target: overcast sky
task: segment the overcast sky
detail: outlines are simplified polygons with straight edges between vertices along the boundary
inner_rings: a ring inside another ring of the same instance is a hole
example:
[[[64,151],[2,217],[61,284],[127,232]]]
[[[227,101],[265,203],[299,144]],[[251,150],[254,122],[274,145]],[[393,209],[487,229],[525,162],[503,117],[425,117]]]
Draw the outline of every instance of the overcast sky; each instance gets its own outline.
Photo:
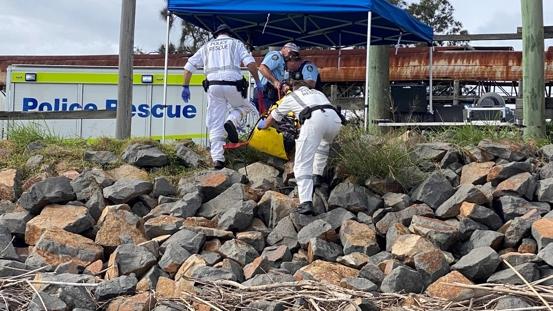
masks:
[[[75,55],[98,54],[118,54],[119,23],[121,6],[121,0],[0,0],[0,55]],[[450,0],[455,8],[455,16],[470,33],[502,33],[515,32],[517,26],[521,25],[520,8],[520,0]],[[137,0],[135,39],[135,46],[146,52],[155,51],[163,43],[165,27],[159,13],[165,4],[165,0]],[[553,0],[544,0],[544,25],[553,25]],[[516,41],[482,42],[473,42],[473,45],[489,45],[512,46],[520,50],[521,43]],[[176,30],[172,35],[173,43],[179,38]],[[553,40],[546,40],[546,46],[553,46]]]

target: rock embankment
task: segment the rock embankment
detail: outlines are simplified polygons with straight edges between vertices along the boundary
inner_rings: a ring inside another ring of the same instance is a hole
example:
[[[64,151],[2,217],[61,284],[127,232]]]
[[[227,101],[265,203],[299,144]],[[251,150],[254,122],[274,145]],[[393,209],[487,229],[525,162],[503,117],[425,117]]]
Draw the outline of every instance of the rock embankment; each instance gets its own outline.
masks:
[[[25,270],[40,269],[35,280],[60,282],[36,287],[43,301],[51,310],[95,309],[108,300],[107,310],[147,310],[160,300],[180,297],[182,291],[195,292],[195,280],[206,281],[228,280],[251,286],[303,280],[314,280],[361,291],[420,293],[453,301],[477,297],[479,293],[471,289],[455,287],[450,283],[474,284],[483,283],[522,284],[522,280],[508,267],[507,262],[529,282],[553,275],[553,263],[553,161],[552,145],[536,151],[527,146],[482,141],[477,147],[462,151],[448,144],[437,143],[417,144],[413,152],[417,174],[426,176],[422,182],[407,189],[390,182],[379,183],[372,180],[363,185],[331,168],[324,185],[315,191],[316,216],[300,215],[294,211],[298,203],[290,163],[254,163],[240,170],[202,171],[181,179],[176,186],[163,176],[150,180],[146,170],[165,165],[169,157],[153,146],[134,144],[125,151],[122,158],[129,163],[112,170],[102,170],[100,166],[116,161],[113,154],[89,151],[85,157],[99,167],[58,173],[56,177],[45,172],[22,181],[19,168],[0,169],[0,277],[13,277]],[[203,159],[185,146],[179,146],[179,155],[187,166],[197,166]],[[264,310],[282,310],[278,303],[272,302],[260,306],[258,301],[255,307]],[[514,308],[530,307],[531,302],[518,299]],[[91,283],[91,287],[73,287],[62,283]],[[41,299],[35,294],[33,301],[40,310]]]

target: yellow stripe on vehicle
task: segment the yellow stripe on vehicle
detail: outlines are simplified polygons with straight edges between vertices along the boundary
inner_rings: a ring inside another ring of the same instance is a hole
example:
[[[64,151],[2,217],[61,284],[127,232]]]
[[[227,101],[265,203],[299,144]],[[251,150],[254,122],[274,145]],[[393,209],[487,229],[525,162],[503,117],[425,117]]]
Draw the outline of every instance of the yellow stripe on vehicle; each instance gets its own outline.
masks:
[[[168,140],[174,140],[193,139],[198,139],[207,138],[208,136],[207,134],[203,133],[191,133],[191,134],[171,135],[165,135],[165,139]],[[151,136],[150,138],[154,140],[161,140],[162,136],[160,135],[158,136]]]
[[[118,73],[108,73],[64,72],[12,72],[11,77],[11,83],[17,83],[40,84],[98,84],[117,85],[119,77]],[[163,85],[164,79],[164,74],[153,74],[153,83],[142,83],[142,76],[151,74],[134,73],[133,76],[133,85],[146,85],[150,84],[155,85]],[[182,74],[169,74],[167,79],[168,85],[183,85],[184,81],[184,78]],[[193,74],[189,85],[197,86],[201,85],[203,80],[205,79],[205,75],[201,74]],[[36,73],[37,81],[25,81],[25,73]]]

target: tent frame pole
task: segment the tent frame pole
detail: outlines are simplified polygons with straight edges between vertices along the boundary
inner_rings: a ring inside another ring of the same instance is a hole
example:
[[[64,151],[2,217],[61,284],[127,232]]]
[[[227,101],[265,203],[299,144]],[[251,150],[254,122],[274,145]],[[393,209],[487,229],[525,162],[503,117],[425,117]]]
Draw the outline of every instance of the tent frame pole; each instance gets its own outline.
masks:
[[[169,46],[170,32],[170,18],[172,14],[168,10],[166,20],[166,38],[165,47],[164,68],[163,91],[163,108],[164,112],[163,116],[162,133],[162,138],[161,142],[165,144],[166,130],[166,119],[168,110],[167,107],[167,101],[168,69]]]
[[[364,103],[364,126],[365,130],[368,130],[368,119],[369,97],[368,93],[369,91],[369,67],[370,51],[371,39],[372,17],[372,12],[368,10],[367,19],[367,36],[366,59],[366,66],[365,71],[366,69],[365,80],[365,89],[364,96],[365,94]]]
[[[434,115],[433,102],[433,49],[434,49],[432,44],[429,49],[429,112]]]

